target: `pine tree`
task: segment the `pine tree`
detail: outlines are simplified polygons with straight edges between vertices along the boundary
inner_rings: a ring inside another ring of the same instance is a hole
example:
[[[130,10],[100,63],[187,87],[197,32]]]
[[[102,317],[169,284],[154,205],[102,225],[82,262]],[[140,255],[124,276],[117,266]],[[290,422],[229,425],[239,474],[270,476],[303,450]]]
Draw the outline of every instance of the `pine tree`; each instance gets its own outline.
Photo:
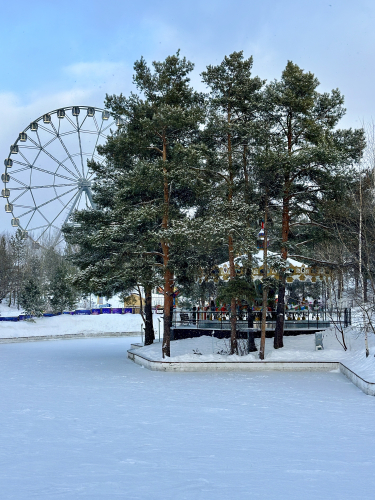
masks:
[[[250,185],[248,163],[250,145],[254,138],[260,106],[260,93],[263,83],[258,77],[251,77],[252,57],[244,60],[242,51],[233,53],[216,66],[208,66],[206,71],[202,73],[203,81],[209,88],[209,116],[203,136],[209,152],[204,170],[212,175],[213,197],[210,209],[214,219],[213,229],[217,232],[217,221],[221,224],[220,235],[224,232],[228,250],[228,257],[231,283],[227,287],[227,292],[232,289],[230,322],[231,326],[231,353],[237,352],[236,328],[236,297],[240,283],[236,282],[235,256],[244,252],[251,253],[250,243],[253,236],[248,223],[257,219],[254,204],[250,202]]]
[[[66,310],[71,310],[74,308],[77,297],[77,295],[73,288],[69,283],[68,278],[67,267],[60,264],[54,271],[49,286],[50,303],[53,313],[60,313]]]
[[[38,317],[42,316],[45,309],[45,300],[42,294],[40,286],[36,277],[30,276],[23,282],[20,292],[19,302],[26,314]]]
[[[145,345],[152,344],[154,337],[151,303],[151,294],[154,287],[160,285],[160,274],[157,270],[161,265],[157,258],[158,252],[152,251],[159,246],[147,238],[147,232],[150,227],[148,205],[148,189],[136,178],[134,161],[126,130],[122,129],[117,133],[112,135],[105,146],[99,152],[107,159],[104,164],[92,162],[90,166],[96,175],[93,190],[96,206],[96,210],[85,210],[75,213],[72,220],[75,224],[66,226],[63,230],[67,241],[79,248],[68,257],[80,269],[73,279],[74,286],[87,293],[95,292],[108,298],[114,294],[119,294],[124,297],[129,295],[134,289],[139,290],[143,289],[145,293],[145,312],[140,311],[145,323]],[[146,202],[146,210],[141,208]],[[155,221],[151,217],[151,225]]]
[[[9,307],[11,304],[11,296],[13,291],[14,302],[15,304],[17,300],[17,305],[19,309],[19,296],[21,287],[23,282],[25,270],[27,259],[26,257],[27,253],[27,240],[24,235],[22,231],[18,229],[15,234],[15,235],[11,237],[10,242],[11,251],[12,255],[13,267],[12,278],[13,276],[12,285],[12,289],[9,295]]]
[[[343,98],[337,89],[329,93],[319,93],[317,89],[319,82],[312,73],[304,71],[296,65],[289,61],[279,81],[270,82],[264,93],[264,115],[268,125],[268,146],[265,152],[267,164],[276,172],[281,191],[280,202],[282,207],[281,222],[281,258],[285,262],[288,256],[292,227],[314,225],[318,207],[321,203],[321,193],[334,198],[341,184],[340,180],[347,175],[350,165],[360,158],[364,145],[363,130],[342,130],[335,128],[344,114]],[[277,318],[274,342],[274,348],[283,347],[285,289],[286,271],[281,272],[278,295]]]
[[[173,308],[173,295],[175,283],[175,276],[173,266],[173,252],[178,250],[173,241],[174,234],[171,228],[173,222],[186,217],[185,208],[191,204],[190,187],[194,182],[195,174],[190,166],[197,163],[195,146],[199,129],[199,123],[203,121],[202,96],[193,90],[189,84],[189,74],[193,68],[193,64],[180,56],[178,51],[176,55],[167,57],[164,62],[152,62],[153,70],[148,66],[143,58],[136,62],[134,81],[138,90],[145,98],[133,94],[128,98],[122,96],[107,96],[105,105],[115,113],[125,117],[126,123],[128,147],[132,146],[137,160],[132,171],[132,179],[138,183],[138,188],[147,189],[149,199],[140,205],[131,216],[137,220],[152,222],[153,228],[147,231],[148,241],[152,243],[152,255],[161,259],[163,278],[164,302],[164,330],[162,352],[164,356],[170,356],[170,331]]]

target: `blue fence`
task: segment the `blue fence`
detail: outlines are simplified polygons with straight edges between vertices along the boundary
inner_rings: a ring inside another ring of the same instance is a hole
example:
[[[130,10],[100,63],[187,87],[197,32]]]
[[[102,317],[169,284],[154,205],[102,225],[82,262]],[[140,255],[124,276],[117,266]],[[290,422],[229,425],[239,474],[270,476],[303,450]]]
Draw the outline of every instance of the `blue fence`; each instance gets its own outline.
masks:
[[[62,314],[77,315],[88,315],[111,314],[131,314],[139,311],[139,307],[135,308],[129,307],[124,308],[120,308],[102,307],[103,308],[85,309],[78,309],[74,311],[64,311]],[[26,320],[31,318],[31,315],[19,314],[21,315],[8,317],[4,316],[0,316],[0,321],[13,321],[13,322]],[[62,313],[44,313],[42,317],[51,317],[56,316]]]

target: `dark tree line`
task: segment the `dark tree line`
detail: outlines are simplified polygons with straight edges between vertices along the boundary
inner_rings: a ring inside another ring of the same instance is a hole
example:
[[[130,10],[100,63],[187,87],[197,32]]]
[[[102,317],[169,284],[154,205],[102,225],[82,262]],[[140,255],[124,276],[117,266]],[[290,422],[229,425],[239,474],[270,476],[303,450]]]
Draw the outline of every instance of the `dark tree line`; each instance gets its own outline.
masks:
[[[38,317],[48,310],[56,313],[74,307],[78,296],[77,292],[70,283],[70,277],[75,271],[74,267],[67,261],[64,255],[52,246],[42,246],[35,244],[29,239],[24,237],[22,231],[18,230],[14,235],[3,234],[0,238],[0,301],[23,310],[28,314]]]

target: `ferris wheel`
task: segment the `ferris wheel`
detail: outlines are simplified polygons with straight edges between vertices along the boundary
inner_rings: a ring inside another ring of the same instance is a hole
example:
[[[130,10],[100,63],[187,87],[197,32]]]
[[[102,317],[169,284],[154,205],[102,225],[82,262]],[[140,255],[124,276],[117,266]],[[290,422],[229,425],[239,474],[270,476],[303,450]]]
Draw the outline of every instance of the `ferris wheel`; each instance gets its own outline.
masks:
[[[75,210],[91,207],[96,208],[92,196],[91,185],[94,173],[88,168],[87,160],[94,160],[101,163],[105,160],[97,153],[97,146],[104,143],[113,125],[121,126],[121,118],[112,116],[109,111],[93,107],[81,106],[72,106],[54,110],[39,117],[21,132],[16,140],[10,147],[9,155],[4,162],[6,171],[2,175],[3,186],[2,195],[6,200],[5,211],[11,215],[11,225],[20,229],[35,242],[40,243],[52,237],[56,244],[61,237],[61,228]]]

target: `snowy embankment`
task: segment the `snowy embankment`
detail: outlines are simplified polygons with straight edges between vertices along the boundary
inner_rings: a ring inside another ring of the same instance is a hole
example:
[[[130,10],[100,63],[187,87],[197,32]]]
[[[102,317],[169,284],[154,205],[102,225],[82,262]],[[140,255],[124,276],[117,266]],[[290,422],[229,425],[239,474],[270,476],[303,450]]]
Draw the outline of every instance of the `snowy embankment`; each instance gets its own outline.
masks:
[[[346,328],[345,333],[345,340],[348,348],[345,352],[336,338],[334,328],[330,328],[323,333],[324,350],[315,351],[315,334],[292,336],[284,336],[284,348],[277,350],[273,349],[273,339],[266,339],[266,346],[265,361],[326,361],[341,362],[361,377],[370,382],[375,382],[375,335],[369,336],[370,350],[370,355],[367,359],[365,355],[364,338],[353,328]],[[245,356],[218,354],[229,349],[229,341],[206,336],[204,337],[181,340],[171,342],[171,357],[166,360],[170,362],[254,362],[259,361],[258,352],[252,353]],[[143,355],[154,361],[163,361],[160,343],[138,349],[137,353]],[[260,340],[256,339],[256,345],[258,349]]]
[[[30,337],[42,337],[84,334],[82,335],[113,333],[131,333],[141,335],[141,327],[143,323],[141,315],[137,314],[103,314],[99,315],[64,315],[49,317],[36,318],[32,321],[4,322],[0,322],[0,339],[4,339]],[[22,311],[10,308],[0,303],[0,313],[4,316],[18,316]],[[160,315],[154,315],[154,327],[157,335]]]

